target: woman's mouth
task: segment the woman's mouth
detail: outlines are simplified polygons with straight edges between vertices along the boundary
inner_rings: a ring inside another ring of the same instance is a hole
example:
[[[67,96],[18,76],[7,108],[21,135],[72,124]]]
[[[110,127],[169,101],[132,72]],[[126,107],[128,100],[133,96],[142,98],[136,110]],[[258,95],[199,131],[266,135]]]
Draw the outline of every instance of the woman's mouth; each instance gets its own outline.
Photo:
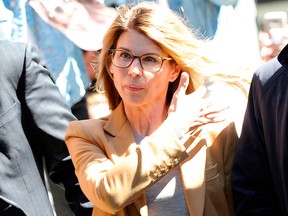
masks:
[[[130,84],[131,85],[126,85],[126,88],[131,91],[139,91],[145,89],[143,87],[138,85]]]

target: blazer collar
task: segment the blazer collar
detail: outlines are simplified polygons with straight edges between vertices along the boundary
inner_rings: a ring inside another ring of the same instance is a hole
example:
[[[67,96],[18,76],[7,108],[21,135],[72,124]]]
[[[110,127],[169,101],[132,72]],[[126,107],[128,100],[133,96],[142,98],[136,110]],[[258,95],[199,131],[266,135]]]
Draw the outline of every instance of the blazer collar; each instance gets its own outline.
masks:
[[[115,136],[120,133],[118,132],[124,128],[128,129],[127,127],[129,127],[130,128],[129,123],[127,120],[124,110],[124,106],[122,100],[119,105],[116,108],[111,114],[105,126],[104,125],[104,130],[106,131],[113,136]],[[131,130],[131,129],[128,130],[132,131]]]
[[[134,137],[129,123],[125,115],[123,103],[121,102],[115,110],[113,110],[106,123],[103,128],[108,134],[110,134],[111,138],[109,138],[109,145],[113,146],[114,150],[115,150],[113,159],[115,164],[122,160],[121,158],[126,156],[133,150],[133,146],[136,145]]]

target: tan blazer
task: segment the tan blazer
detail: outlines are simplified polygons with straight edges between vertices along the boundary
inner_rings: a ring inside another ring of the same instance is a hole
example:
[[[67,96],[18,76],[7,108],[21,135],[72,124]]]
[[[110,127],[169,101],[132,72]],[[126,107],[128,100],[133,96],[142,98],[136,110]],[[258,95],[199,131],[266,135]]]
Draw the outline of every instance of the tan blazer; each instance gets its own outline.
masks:
[[[131,216],[142,215],[148,215],[147,203],[144,191],[151,185],[176,166],[180,166],[185,197],[190,215],[200,216],[204,215],[211,216],[217,215],[222,216],[233,215],[232,198],[230,180],[231,169],[238,136],[234,121],[229,120],[219,123],[215,123],[198,128],[179,141],[171,129],[164,124],[151,135],[143,140],[140,145],[136,145],[128,122],[124,114],[123,104],[121,103],[110,116],[97,120],[74,121],[67,127],[66,142],[72,158],[81,187],[86,195],[94,204],[93,216],[112,215],[127,215]],[[230,110],[230,114],[237,115],[234,111]]]

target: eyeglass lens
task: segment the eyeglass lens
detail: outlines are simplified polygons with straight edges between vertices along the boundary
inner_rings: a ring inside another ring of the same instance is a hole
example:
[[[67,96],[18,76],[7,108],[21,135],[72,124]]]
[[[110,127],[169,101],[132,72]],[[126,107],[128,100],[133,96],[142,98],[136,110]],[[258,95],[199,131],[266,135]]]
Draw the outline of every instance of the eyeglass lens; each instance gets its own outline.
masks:
[[[144,70],[152,72],[156,72],[159,71],[162,65],[163,60],[159,56],[152,54],[145,54],[141,56],[135,56],[131,53],[128,51],[118,49],[120,50],[115,50],[113,51],[113,55],[112,62],[114,66],[121,68],[126,68],[130,66],[136,57],[137,58],[140,60],[140,64]]]

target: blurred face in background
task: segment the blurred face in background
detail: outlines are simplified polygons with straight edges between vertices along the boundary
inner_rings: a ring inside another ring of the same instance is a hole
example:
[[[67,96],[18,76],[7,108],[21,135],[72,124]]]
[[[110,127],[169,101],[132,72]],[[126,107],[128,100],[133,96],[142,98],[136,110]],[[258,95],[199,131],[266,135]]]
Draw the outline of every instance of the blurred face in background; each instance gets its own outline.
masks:
[[[86,71],[91,82],[95,81],[98,74],[99,54],[100,56],[101,49],[100,49],[96,51],[87,51],[83,50],[83,57]]]

